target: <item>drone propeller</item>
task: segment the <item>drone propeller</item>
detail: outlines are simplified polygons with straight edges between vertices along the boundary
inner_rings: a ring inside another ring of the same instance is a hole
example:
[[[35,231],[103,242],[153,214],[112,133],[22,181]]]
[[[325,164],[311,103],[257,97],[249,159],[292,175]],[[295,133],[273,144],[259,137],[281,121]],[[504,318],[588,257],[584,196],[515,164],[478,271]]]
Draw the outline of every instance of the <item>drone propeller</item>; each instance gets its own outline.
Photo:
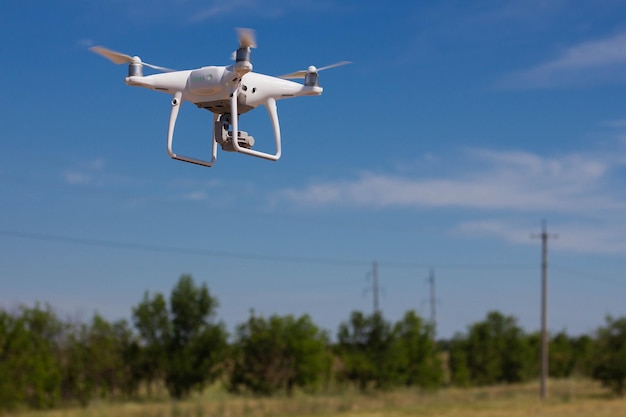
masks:
[[[240,48],[257,48],[256,41],[255,30],[248,28],[236,28],[240,44]]]
[[[240,83],[242,77],[246,74],[252,71],[251,54],[251,48],[256,48],[255,30],[247,28],[236,28],[239,40],[239,47],[233,55],[236,62],[234,66],[234,71],[237,75]]]
[[[297,71],[292,73],[279,76],[279,78],[288,79],[300,79],[305,78],[307,74],[316,74],[320,71],[345,65],[353,63],[349,61],[340,61],[342,62],[335,63],[324,67],[318,68],[314,66],[309,66],[307,70],[303,70]]]
[[[158,71],[165,72],[173,72],[176,71],[168,68],[158,66],[144,62],[137,56],[132,57],[126,54],[110,50],[106,48],[99,46],[94,46],[89,49],[93,52],[103,56],[111,61],[116,64],[121,64],[125,63],[134,64],[139,64],[153,69]]]

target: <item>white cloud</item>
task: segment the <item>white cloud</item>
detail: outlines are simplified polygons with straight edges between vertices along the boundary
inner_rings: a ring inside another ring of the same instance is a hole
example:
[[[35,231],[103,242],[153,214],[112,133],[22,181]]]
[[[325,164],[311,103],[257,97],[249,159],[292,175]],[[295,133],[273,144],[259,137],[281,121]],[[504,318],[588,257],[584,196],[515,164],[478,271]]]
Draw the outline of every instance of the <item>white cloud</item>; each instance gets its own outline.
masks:
[[[191,15],[190,20],[197,22],[219,17],[225,15],[231,14],[239,10],[245,10],[254,9],[256,5],[256,1],[244,0],[232,0],[227,2],[219,1],[208,2],[197,11]]]
[[[615,222],[594,225],[569,222],[559,222],[550,226],[548,232],[553,236],[551,248],[555,250],[584,253],[607,254],[626,254],[626,224]],[[489,236],[498,238],[511,243],[519,244],[536,245],[536,241],[530,237],[536,237],[540,231],[538,225],[534,228],[524,227],[509,221],[497,220],[490,220],[470,221],[461,223],[457,229],[459,233],[472,236]],[[551,233],[556,230],[556,234]]]
[[[303,11],[317,13],[338,10],[344,7],[327,0],[300,0],[287,2],[280,0],[231,0],[227,2],[221,0],[217,1],[203,1],[196,4],[202,4],[192,16],[190,21],[202,21],[227,15],[239,15],[246,12],[252,14],[256,17],[265,18],[276,18],[283,17],[291,13]]]
[[[481,220],[479,221],[475,221],[463,222],[458,226],[457,231],[463,234],[474,235],[482,235],[499,237],[509,242],[516,243],[528,243],[531,235],[529,231],[522,228],[513,226],[508,222],[504,222],[500,220]]]
[[[529,236],[539,231],[539,224],[528,224],[529,215],[535,222],[546,216],[555,220],[553,227],[561,236],[553,246],[558,250],[604,254],[626,254],[626,224],[623,214],[626,209],[626,196],[621,187],[615,187],[613,183],[618,181],[618,172],[626,163],[623,153],[618,150],[603,154],[574,153],[556,157],[544,157],[528,152],[478,149],[468,150],[462,165],[456,161],[437,159],[438,165],[446,168],[439,176],[422,177],[414,175],[385,174],[366,172],[353,179],[317,182],[306,187],[282,190],[278,197],[308,208],[350,207],[364,210],[404,208],[426,210],[457,208],[463,210],[463,218],[451,221],[453,230],[462,234],[477,237],[492,237],[516,244],[536,244]]]
[[[109,4],[116,9],[122,5],[126,18],[138,22],[159,22],[164,20],[197,23],[228,17],[236,17],[240,19],[244,16],[265,19],[275,19],[294,13],[304,12],[311,13],[325,13],[345,9],[345,5],[337,4],[330,0],[296,0],[288,2],[277,0],[188,0],[180,1],[150,0],[137,0],[130,2],[113,1]]]
[[[78,46],[83,47],[89,47],[95,45],[95,42],[90,38],[82,38],[77,41]]]
[[[626,33],[621,33],[610,37],[598,40],[583,42],[565,49],[557,58],[531,68],[514,73],[502,80],[500,86],[512,88],[546,88],[579,85],[586,85],[609,82],[624,81],[626,68]]]
[[[470,158],[465,161],[465,169],[449,171],[439,177],[423,178],[391,174],[363,173],[353,180],[326,181],[312,184],[307,187],[282,190],[279,194],[282,198],[307,206],[327,206],[332,205],[371,208],[435,208],[452,207],[481,210],[504,210],[521,212],[546,211],[573,213],[614,211],[626,209],[626,202],[612,195],[606,184],[610,169],[619,162],[619,156],[596,156],[573,154],[555,158],[544,158],[531,153],[515,151],[506,152],[487,150],[472,150],[468,152]],[[440,161],[448,167],[458,165],[451,161]]]
[[[183,197],[183,199],[187,200],[196,201],[204,201],[208,200],[209,197],[207,193],[203,191],[195,191],[187,193]]]
[[[626,128],[626,119],[618,119],[616,120],[608,120],[601,123],[601,125],[609,128],[618,129],[622,129]]]
[[[66,170],[63,175],[65,182],[71,185],[88,185],[92,180],[92,176],[85,173],[72,170]]]
[[[100,182],[101,175],[104,170],[104,161],[101,159],[94,159],[94,160],[83,162],[76,167],[68,169],[62,173],[62,178],[67,184],[84,186],[93,185]]]

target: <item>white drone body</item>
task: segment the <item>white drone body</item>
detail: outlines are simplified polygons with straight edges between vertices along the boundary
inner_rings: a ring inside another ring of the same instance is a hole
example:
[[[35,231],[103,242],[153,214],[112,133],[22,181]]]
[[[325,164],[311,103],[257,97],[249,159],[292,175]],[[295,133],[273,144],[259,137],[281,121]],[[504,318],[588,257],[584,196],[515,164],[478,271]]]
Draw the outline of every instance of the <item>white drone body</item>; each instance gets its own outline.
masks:
[[[89,49],[104,56],[117,64],[129,63],[129,72],[125,80],[128,85],[148,88],[173,95],[167,137],[167,152],[171,158],[204,166],[211,167],[216,161],[218,144],[226,151],[236,152],[275,161],[281,157],[281,138],[276,101],[282,99],[303,96],[318,96],[324,91],[318,84],[318,71],[350,63],[345,61],[318,69],[312,66],[305,70],[277,77],[252,72],[252,65],[250,61],[250,49],[256,47],[253,32],[248,29],[239,29],[240,46],[236,53],[236,63],[228,66],[208,66],[192,70],[176,71],[142,62],[139,57],[126,55],[97,46]],[[181,104],[186,101],[213,112],[212,158],[208,160],[193,158],[174,153],[173,146],[174,128]],[[265,106],[271,120],[275,141],[275,152],[269,153],[252,149],[254,138],[245,132],[239,130],[238,123],[239,116],[261,105]],[[161,73],[143,76],[143,66],[161,71]],[[289,81],[290,78],[304,78],[304,84]]]

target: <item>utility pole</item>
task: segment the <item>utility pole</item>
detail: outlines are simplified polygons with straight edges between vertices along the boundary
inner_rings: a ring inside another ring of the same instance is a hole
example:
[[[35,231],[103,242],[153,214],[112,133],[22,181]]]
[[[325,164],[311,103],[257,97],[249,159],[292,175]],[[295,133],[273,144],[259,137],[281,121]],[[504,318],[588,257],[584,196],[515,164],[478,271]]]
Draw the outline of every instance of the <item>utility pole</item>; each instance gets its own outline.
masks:
[[[540,391],[541,399],[546,399],[547,395],[548,363],[548,343],[547,320],[547,282],[548,260],[548,242],[549,238],[555,238],[559,236],[555,235],[549,235],[547,231],[547,225],[545,219],[542,222],[542,232],[538,235],[532,235],[533,238],[540,238],[542,242],[541,278],[541,358],[541,368]]]
[[[374,260],[372,270],[366,273],[368,281],[371,274],[372,284],[371,288],[366,288],[363,293],[364,297],[367,292],[372,290],[373,296],[373,303],[374,311],[373,309],[374,314],[379,313],[379,291],[380,293],[379,285],[379,281],[378,262]]]
[[[432,328],[433,335],[433,340],[435,340],[436,332],[436,308],[435,285],[435,276],[434,269],[431,268],[429,276],[430,294],[430,320]]]
[[[374,260],[373,265],[373,286],[374,308],[374,313],[378,313],[379,311],[379,293],[378,272],[378,262]]]

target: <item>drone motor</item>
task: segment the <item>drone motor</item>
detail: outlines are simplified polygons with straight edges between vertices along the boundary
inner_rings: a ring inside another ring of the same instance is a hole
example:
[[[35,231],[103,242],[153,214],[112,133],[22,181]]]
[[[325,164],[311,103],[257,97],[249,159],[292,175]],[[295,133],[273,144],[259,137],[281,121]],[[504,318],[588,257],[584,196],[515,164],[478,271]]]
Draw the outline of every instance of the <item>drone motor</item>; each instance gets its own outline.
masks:
[[[143,65],[140,63],[130,63],[129,65],[128,72],[128,76],[130,77],[134,76],[143,77]]]
[[[310,66],[304,78],[304,85],[310,87],[319,86],[319,76],[317,70],[314,66]]]
[[[253,30],[244,28],[238,28],[237,30],[240,42],[240,45],[235,54],[235,63],[234,70],[240,79],[246,74],[252,71],[251,54],[251,48],[256,48],[256,42],[254,32]]]

